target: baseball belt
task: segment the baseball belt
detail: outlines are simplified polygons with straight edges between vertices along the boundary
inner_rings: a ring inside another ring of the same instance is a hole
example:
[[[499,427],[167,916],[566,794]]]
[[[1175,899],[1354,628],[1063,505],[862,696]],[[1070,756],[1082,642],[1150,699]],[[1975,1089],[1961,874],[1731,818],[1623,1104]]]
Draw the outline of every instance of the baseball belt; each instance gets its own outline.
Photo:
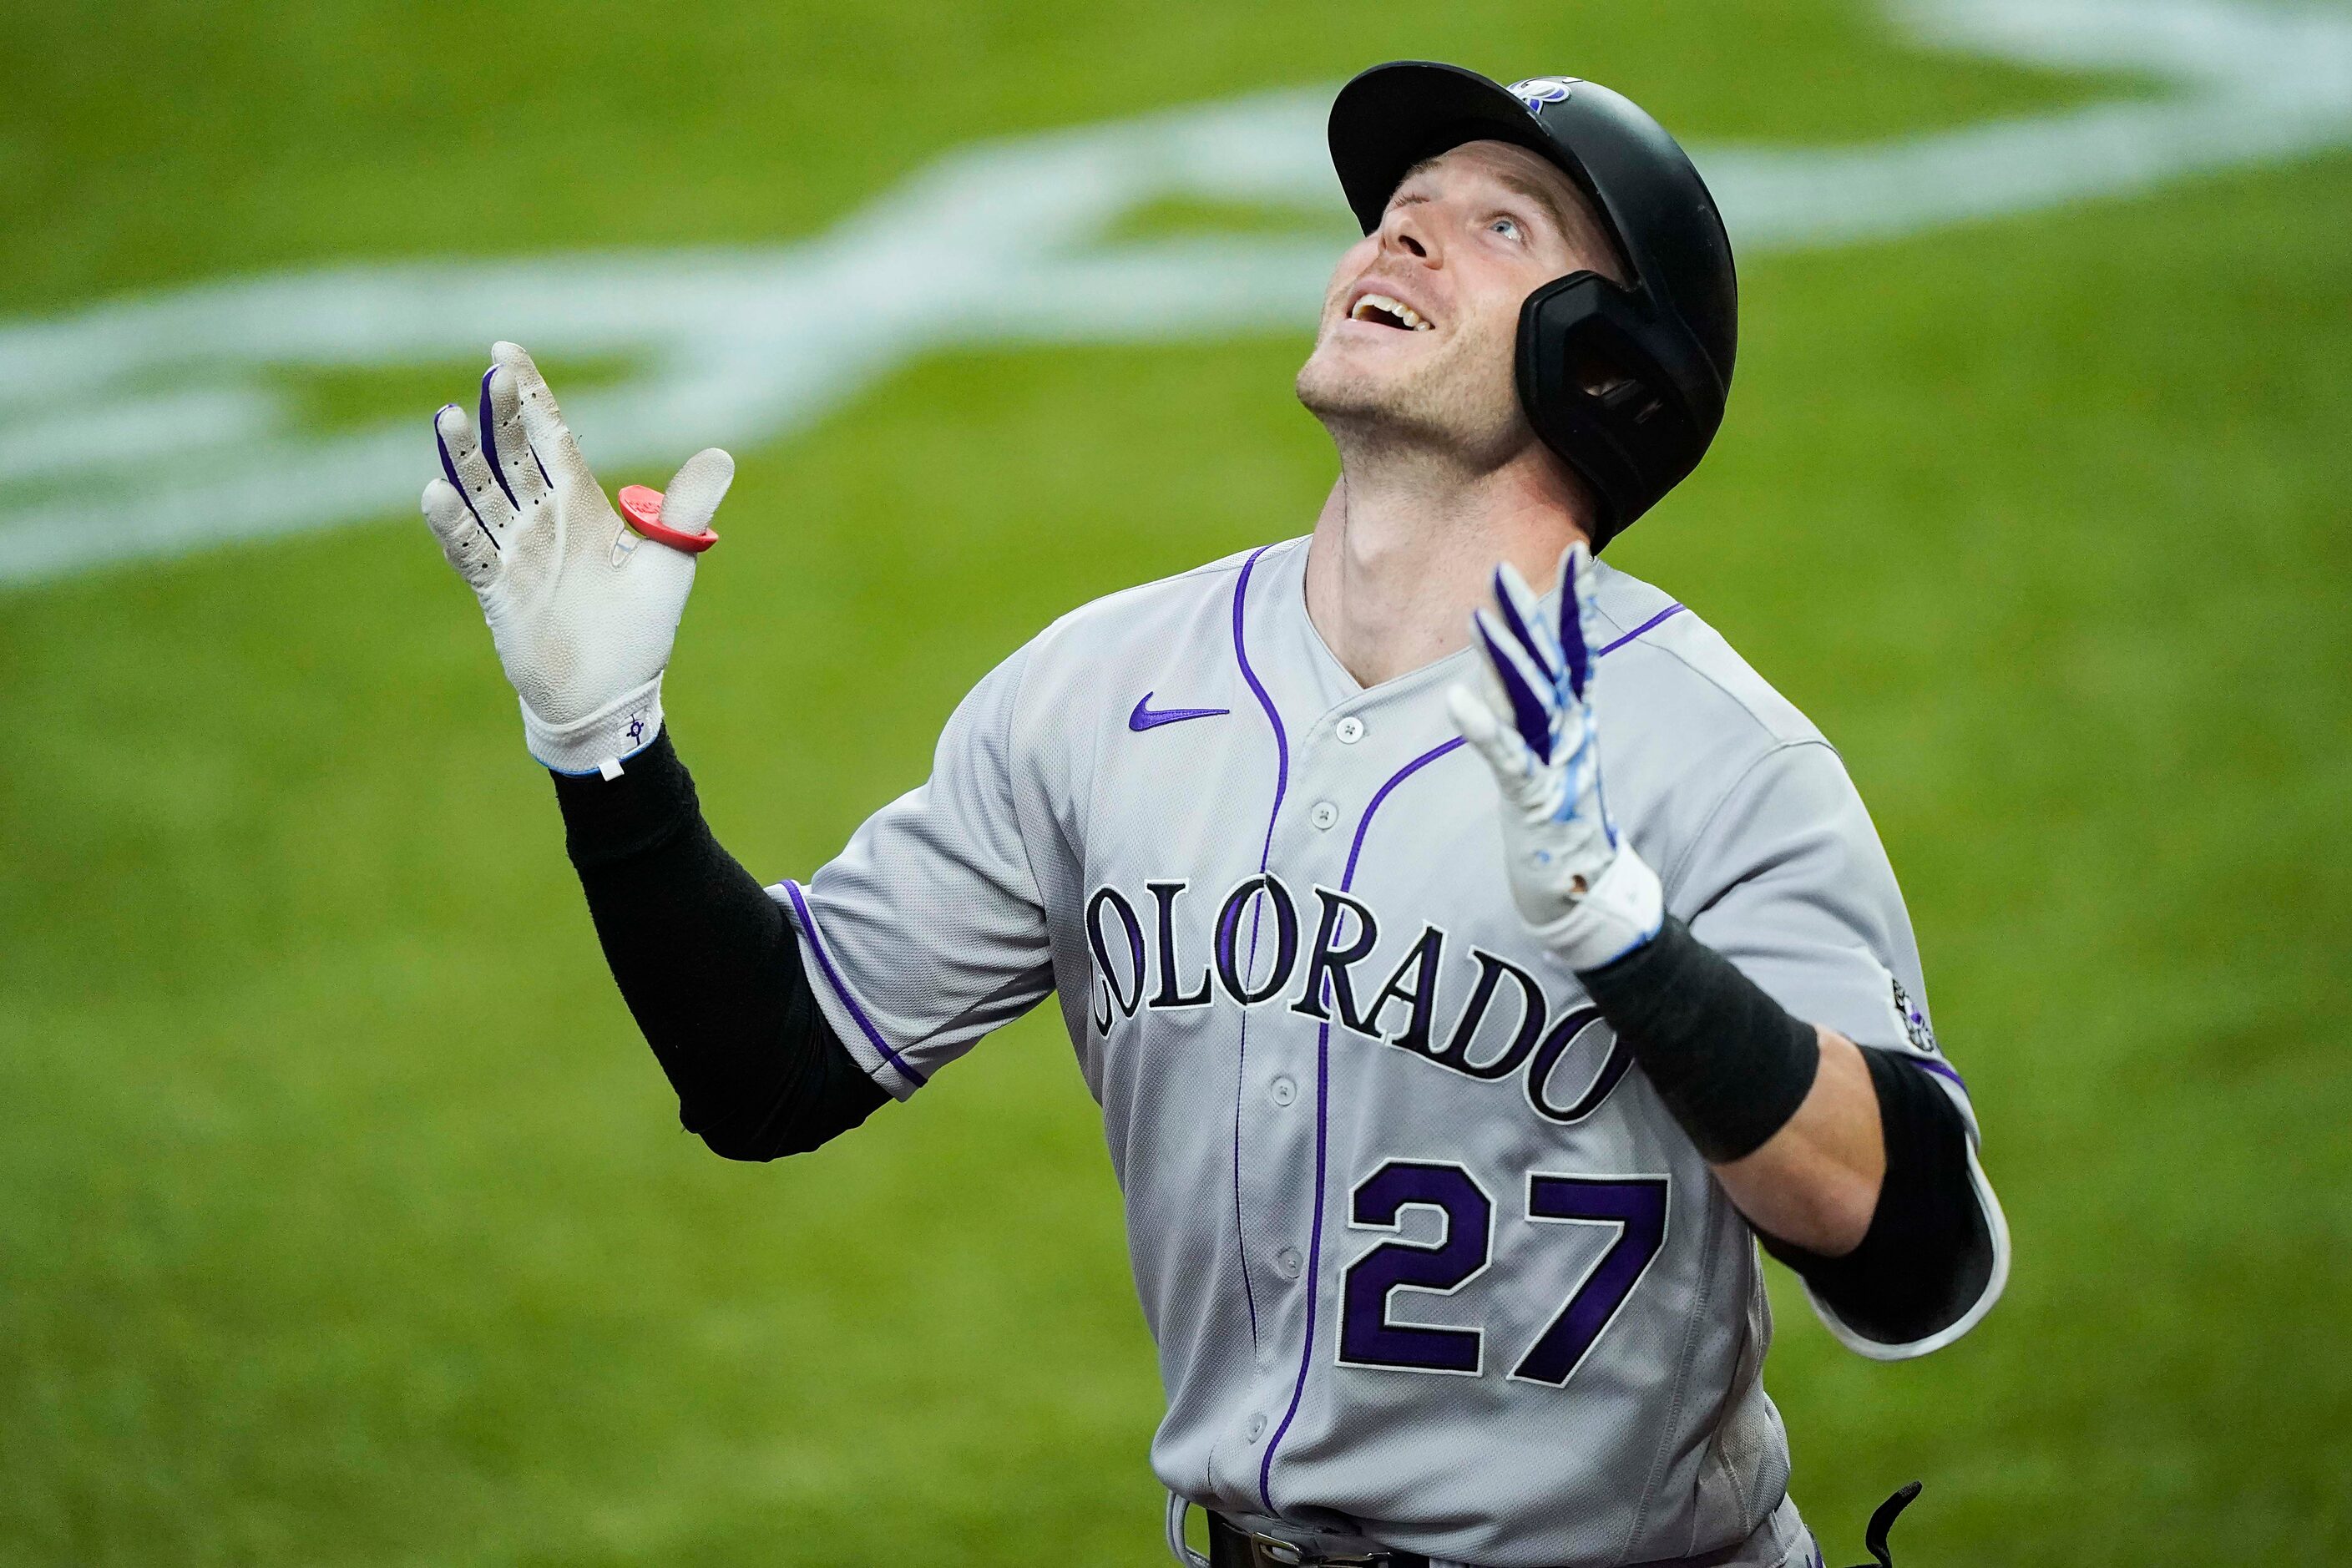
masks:
[[[1429,1558],[1417,1552],[1387,1550],[1336,1553],[1244,1528],[1214,1510],[1207,1510],[1211,1550],[1204,1568],[1429,1568]],[[1894,1568],[1887,1535],[1896,1517],[1918,1496],[1922,1485],[1915,1480],[1903,1486],[1874,1510],[1865,1530],[1865,1543],[1874,1562],[1860,1568]],[[1745,1541],[1698,1556],[1632,1565],[1635,1568],[1718,1568],[1738,1559],[1748,1544]],[[1180,1552],[1179,1560],[1200,1563],[1204,1560],[1181,1548],[1184,1505],[1171,1494],[1170,1518],[1171,1549]]]
[[[1429,1568],[1429,1558],[1408,1551],[1381,1551],[1369,1553],[1327,1554],[1307,1546],[1270,1535],[1247,1531],[1213,1510],[1207,1513],[1210,1529],[1209,1568]],[[1741,1542],[1707,1554],[1634,1568],[1717,1568],[1737,1559],[1746,1543]]]

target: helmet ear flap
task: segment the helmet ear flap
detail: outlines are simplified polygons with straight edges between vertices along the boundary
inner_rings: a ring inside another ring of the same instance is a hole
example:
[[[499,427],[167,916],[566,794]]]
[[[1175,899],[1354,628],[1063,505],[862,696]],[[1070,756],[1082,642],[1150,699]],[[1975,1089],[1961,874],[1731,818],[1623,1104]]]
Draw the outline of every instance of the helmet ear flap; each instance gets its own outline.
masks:
[[[1591,532],[1596,553],[1695,468],[1721,418],[1721,391],[1694,342],[1653,313],[1643,300],[1597,273],[1583,270],[1535,289],[1521,308],[1515,371],[1522,407],[1538,437],[1592,487],[1601,508]]]

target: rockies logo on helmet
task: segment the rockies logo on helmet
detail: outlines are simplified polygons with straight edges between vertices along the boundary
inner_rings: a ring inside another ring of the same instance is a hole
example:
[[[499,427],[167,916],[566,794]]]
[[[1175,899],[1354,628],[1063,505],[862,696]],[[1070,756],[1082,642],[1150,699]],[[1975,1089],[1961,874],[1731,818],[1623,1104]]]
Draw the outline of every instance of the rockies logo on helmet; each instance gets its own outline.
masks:
[[[1570,95],[1571,88],[1579,79],[1558,77],[1538,77],[1513,83],[1508,90],[1526,104],[1530,112],[1537,112],[1544,103],[1565,101]]]

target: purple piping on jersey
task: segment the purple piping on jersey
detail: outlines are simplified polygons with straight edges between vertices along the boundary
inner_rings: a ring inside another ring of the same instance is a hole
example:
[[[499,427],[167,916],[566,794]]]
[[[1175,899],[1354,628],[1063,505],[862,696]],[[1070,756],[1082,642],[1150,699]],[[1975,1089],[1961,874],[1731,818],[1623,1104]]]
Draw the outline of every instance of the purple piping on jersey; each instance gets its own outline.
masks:
[[[1410,762],[1381,786],[1371,798],[1360,822],[1342,876],[1340,892],[1351,891],[1353,877],[1368,830],[1374,815],[1390,794],[1413,773],[1465,744],[1465,740],[1458,736],[1441,744]]]
[[[782,883],[818,963],[820,971],[867,1039],[888,1064],[911,1083],[919,1088],[928,1081],[924,1074],[903,1059],[884,1038],[839,976],[825,949],[821,934],[796,882],[787,879]]]
[[[1276,708],[1255,672],[1246,654],[1244,613],[1247,586],[1255,563],[1271,545],[1255,551],[1244,563],[1237,578],[1233,599],[1233,637],[1237,662],[1246,682],[1268,719],[1277,747],[1277,780],[1261,857],[1260,872],[1265,871],[1269,860],[1272,836],[1286,788],[1287,770],[1286,735]]]
[[[1914,1057],[1908,1058],[1923,1069],[1948,1079],[1965,1093],[1969,1092],[1964,1078],[1954,1068],[1942,1061]]]
[[[1671,605],[1634,628],[1599,649],[1595,657],[1607,654],[1636,639],[1676,615],[1684,612],[1686,607],[1678,602]]]
[[[1328,1020],[1319,1024],[1317,1047],[1318,1092],[1314,1172],[1315,1207],[1307,1259],[1302,1277],[1307,1284],[1305,1342],[1291,1399],[1282,1419],[1270,1438],[1260,1466],[1259,1490],[1262,1505],[1270,1515],[1276,1511],[1270,1499],[1270,1471],[1279,1446],[1290,1427],[1300,1405],[1313,1352],[1319,1292],[1319,1249],[1323,1226],[1323,1190],[1326,1179],[1328,1143]]]
[[[1246,653],[1244,614],[1247,585],[1256,563],[1271,545],[1252,552],[1237,576],[1233,599],[1232,631],[1236,661],[1246,682],[1268,719],[1277,748],[1277,779],[1261,855],[1260,874],[1264,874],[1270,860],[1271,839],[1287,786],[1287,738],[1276,706],[1253,669]],[[1232,1172],[1237,1247],[1254,1351],[1257,1342],[1257,1326],[1241,1205],[1241,1163],[1242,1109],[1245,1085],[1246,1030],[1248,1013],[1244,1009],[1239,1026],[1232,1155]],[[1253,967],[1258,933],[1260,900],[1253,898],[1251,947],[1243,973],[1246,975]]]
[[[1276,1511],[1270,1497],[1270,1471],[1279,1446],[1296,1417],[1312,1360],[1319,1290],[1319,1258],[1328,1149],[1329,1023],[1318,1026],[1317,1121],[1314,1189],[1316,1202],[1307,1261],[1303,1276],[1307,1283],[1305,1343],[1290,1404],[1269,1442],[1261,1464],[1259,1489],[1261,1504],[1270,1515]],[[1390,794],[1412,774],[1465,743],[1458,736],[1410,761],[1372,795],[1360,821],[1340,882],[1340,892],[1351,892],[1354,874],[1372,818]],[[1631,642],[1685,608],[1677,602],[1597,651],[1596,658]],[[1236,647],[1239,626],[1237,598]]]
[[[1319,1255],[1324,1216],[1324,1194],[1328,1159],[1329,1022],[1319,1025],[1317,1051],[1318,1074],[1314,1183],[1315,1206],[1307,1266],[1302,1276],[1307,1282],[1305,1340],[1297,1375],[1287,1409],[1269,1441],[1261,1466],[1259,1487],[1261,1503],[1269,1514],[1275,1512],[1270,1495],[1270,1470],[1277,1451],[1298,1410],[1313,1355],[1319,1292]],[[1353,878],[1369,827],[1384,800],[1410,776],[1466,743],[1459,735],[1414,758],[1397,772],[1372,795],[1360,820],[1339,885],[1341,893],[1351,891]]]

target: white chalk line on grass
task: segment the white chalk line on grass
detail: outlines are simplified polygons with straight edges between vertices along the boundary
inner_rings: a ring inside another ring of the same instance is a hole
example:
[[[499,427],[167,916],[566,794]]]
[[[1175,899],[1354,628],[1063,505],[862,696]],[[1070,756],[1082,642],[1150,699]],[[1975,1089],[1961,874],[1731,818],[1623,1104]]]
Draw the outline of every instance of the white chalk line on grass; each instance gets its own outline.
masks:
[[[610,470],[673,462],[704,445],[758,446],[800,428],[914,355],[948,346],[1193,341],[1309,329],[1346,229],[1322,135],[1329,87],[1246,97],[952,151],[812,239],[771,247],[337,266],[199,284],[0,326],[0,584],[26,584],[98,567],[408,511],[431,468],[426,411],[353,430],[307,436],[274,379],[290,374],[448,363],[510,337],[550,355],[615,356],[634,367],[626,381],[567,396],[567,411],[594,459]],[[1696,150],[1740,254],[1843,245],[2145,189],[2193,174],[2273,163],[2352,142],[2352,14],[2203,0],[1892,0],[1893,20],[1922,46],[2069,72],[2131,71],[2161,84],[2161,93],[1848,147],[1705,146]],[[1122,217],[1169,197],[1329,209],[1331,237],[1235,235],[1122,242],[1108,237]]]

